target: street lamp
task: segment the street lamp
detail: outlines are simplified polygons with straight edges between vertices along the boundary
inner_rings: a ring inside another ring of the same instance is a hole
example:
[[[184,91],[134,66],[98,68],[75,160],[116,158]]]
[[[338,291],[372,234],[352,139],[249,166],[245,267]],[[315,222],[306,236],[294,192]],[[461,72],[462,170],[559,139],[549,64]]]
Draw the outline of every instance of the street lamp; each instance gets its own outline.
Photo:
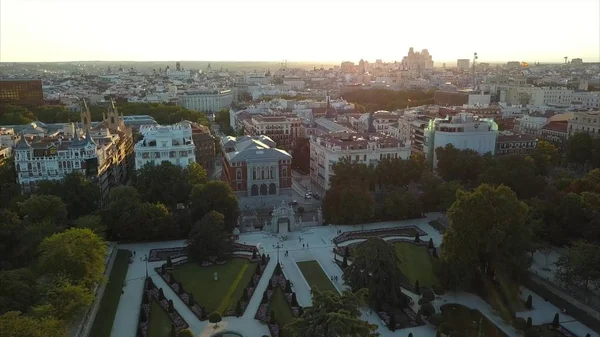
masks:
[[[144,257],[145,264],[146,278],[148,278],[148,270],[147,266],[148,260],[148,256],[149,255],[145,254],[145,259]]]
[[[277,252],[277,262],[279,265],[279,258],[280,248],[283,248],[283,245],[278,242],[276,246]]]

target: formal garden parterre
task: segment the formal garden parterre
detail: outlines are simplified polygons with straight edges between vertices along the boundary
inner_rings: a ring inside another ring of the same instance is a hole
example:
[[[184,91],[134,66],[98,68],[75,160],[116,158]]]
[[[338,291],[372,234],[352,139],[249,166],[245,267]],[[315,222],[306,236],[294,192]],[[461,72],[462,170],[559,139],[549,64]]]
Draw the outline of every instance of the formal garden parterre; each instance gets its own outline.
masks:
[[[413,225],[406,226],[401,226],[390,228],[384,228],[364,230],[352,231],[345,232],[339,235],[333,239],[333,243],[337,245],[350,240],[363,239],[371,237],[378,237],[383,238],[393,236],[399,236],[414,237],[418,235],[421,236],[425,236],[428,234],[422,230],[418,227]]]
[[[167,300],[164,294],[163,289],[156,286],[150,277],[145,279],[144,286],[144,290],[142,296],[141,309],[138,324],[137,337],[149,337],[149,329],[151,317],[150,314],[152,306],[152,302],[156,301],[164,311],[168,314],[175,332],[188,328],[188,324],[174,307],[172,300]]]

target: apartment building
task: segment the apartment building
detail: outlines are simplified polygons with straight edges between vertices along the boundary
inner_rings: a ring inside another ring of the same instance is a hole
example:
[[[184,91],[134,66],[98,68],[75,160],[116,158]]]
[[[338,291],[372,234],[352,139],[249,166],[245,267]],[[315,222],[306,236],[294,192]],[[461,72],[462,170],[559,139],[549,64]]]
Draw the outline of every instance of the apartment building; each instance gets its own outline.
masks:
[[[375,164],[380,160],[387,158],[400,158],[405,159],[409,158],[411,151],[404,143],[393,137],[387,135],[374,133],[350,133],[342,132],[340,133],[325,134],[318,136],[311,136],[310,141],[310,177],[313,190],[323,195],[330,186],[330,180],[333,173],[333,164],[337,163],[343,157],[368,165]]]
[[[600,138],[600,111],[591,111],[589,112],[575,112],[572,118],[568,122],[568,137],[570,137],[576,133],[580,132],[584,132],[590,134],[594,138]]]
[[[246,118],[243,122],[245,134],[252,136],[266,135],[268,137],[276,143],[278,148],[289,150],[291,150],[295,144],[296,139],[299,137],[301,129],[301,123],[300,118],[283,115],[266,115],[260,114]]]
[[[203,112],[217,112],[223,109],[228,109],[231,105],[233,101],[233,92],[229,89],[215,89],[213,90],[200,90],[188,91],[178,95],[179,104],[184,107],[191,110]]]
[[[501,131],[498,135],[496,144],[496,148],[495,155],[501,155],[520,154],[527,155],[532,154],[537,145],[537,137],[532,135],[522,134],[516,134],[510,131]]]
[[[148,163],[152,163],[159,166],[163,161],[167,161],[174,165],[185,167],[196,161],[195,152],[195,147],[192,135],[192,128],[190,124],[185,122],[181,122],[173,125],[147,125],[141,126],[139,131],[143,138],[134,145],[135,159],[135,168],[138,170]]]

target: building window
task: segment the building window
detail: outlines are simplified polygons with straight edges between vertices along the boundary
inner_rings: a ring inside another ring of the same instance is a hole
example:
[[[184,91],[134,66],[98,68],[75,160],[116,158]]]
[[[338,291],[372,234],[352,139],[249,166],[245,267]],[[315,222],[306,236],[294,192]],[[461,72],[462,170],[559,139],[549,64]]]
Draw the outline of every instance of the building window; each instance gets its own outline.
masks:
[[[237,189],[238,191],[242,189],[242,183],[240,182],[238,182],[236,187],[236,191]]]
[[[273,167],[270,167],[269,171],[270,173],[270,179],[274,179],[274,176]]]
[[[236,180],[241,180],[242,178],[242,173],[241,168],[238,168],[236,171]]]
[[[287,168],[284,167],[282,170],[282,177],[287,177]]]
[[[253,180],[256,180],[256,168],[253,168]]]

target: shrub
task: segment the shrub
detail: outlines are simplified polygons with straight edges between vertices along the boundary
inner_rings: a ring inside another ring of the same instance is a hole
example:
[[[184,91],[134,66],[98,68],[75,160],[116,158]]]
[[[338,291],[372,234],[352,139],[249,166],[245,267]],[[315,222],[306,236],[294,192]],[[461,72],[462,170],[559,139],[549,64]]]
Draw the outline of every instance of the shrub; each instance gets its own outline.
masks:
[[[147,320],[147,316],[146,311],[142,308],[141,312],[140,313],[140,322],[145,322]]]
[[[201,308],[201,320],[206,320],[207,318],[207,312],[205,307],[203,306],[199,307]]]
[[[178,332],[177,337],[194,337],[193,332],[189,329],[185,329]]]
[[[519,317],[515,319],[514,319],[512,323],[513,327],[514,327],[518,330],[525,331],[527,326],[525,319],[521,318],[523,317]]]
[[[172,260],[171,256],[168,256],[167,259],[167,263],[166,261],[167,267],[168,268],[172,268],[173,264],[172,266]]]
[[[266,258],[265,254],[262,254],[261,259],[261,264],[264,265],[266,264]]]
[[[239,317],[242,315],[241,301],[238,301],[236,305],[235,311],[238,318]]]
[[[169,276],[169,282],[170,284],[174,284],[176,282],[174,277],[172,273],[171,272],[167,272],[167,273]]]
[[[174,323],[173,325],[172,323],[170,331],[170,336],[172,337],[176,337],[177,329]]]
[[[276,322],[275,315],[273,310],[271,310],[270,315],[270,324],[275,324]]]
[[[409,333],[408,337],[413,337],[413,334],[411,333]]]
[[[255,284],[254,277],[251,277],[249,283],[249,287],[255,287]],[[257,269],[259,269],[258,267]]]
[[[444,288],[440,285],[436,285],[438,284],[432,286],[432,290],[433,290],[435,294],[439,295],[443,295],[445,292]]]
[[[433,325],[437,327],[445,321],[444,315],[440,313],[436,313],[429,317],[429,322]]]
[[[532,296],[530,295],[527,297],[526,306],[528,309],[532,309]]]
[[[149,304],[149,301],[148,294],[144,291],[142,295],[142,304]]]
[[[435,314],[435,309],[432,303],[428,302],[421,305],[420,311],[422,316],[428,317],[433,316],[431,315]]]
[[[162,289],[163,288],[159,288],[159,300],[161,301],[165,299],[164,293]]]
[[[345,269],[348,267],[348,263],[347,256],[344,256],[342,262],[342,268]]]
[[[532,319],[533,318],[529,317],[527,319],[526,325],[526,329],[528,329],[532,328]]]
[[[448,322],[444,322],[439,325],[438,331],[446,335],[451,334],[449,333],[453,330]]]
[[[422,297],[422,298],[419,299],[418,302],[419,305],[423,305],[423,304],[431,302],[427,299]]]
[[[173,302],[174,301],[170,300],[168,302],[168,312],[171,313],[174,311],[174,307]]]
[[[430,301],[434,301],[435,300],[435,296],[432,290],[430,289],[424,289],[422,293],[422,297],[425,298]]]
[[[301,215],[303,214],[305,210],[303,206],[299,206],[297,209],[297,213]]]
[[[557,313],[555,313],[552,323],[552,325],[554,328],[558,328],[560,324],[559,323],[559,314]]]
[[[273,286],[271,281],[269,280],[267,288],[267,290],[273,290]]]
[[[248,302],[248,290],[246,287],[243,291],[242,295],[241,300],[245,302]]]
[[[256,271],[256,275],[260,276],[261,274],[261,270],[260,266],[257,266]]]
[[[268,295],[266,290],[263,294],[263,296],[261,302],[263,304],[268,303]]]
[[[437,259],[438,258],[437,249],[434,247],[432,250],[432,256]]]
[[[421,294],[419,282],[417,279],[415,282],[415,293],[417,294]]]
[[[253,250],[251,259],[254,260],[258,259],[257,258],[257,251],[255,250]]]
[[[419,233],[417,232],[415,235],[414,241],[415,243],[419,243],[421,242]]]
[[[433,249],[434,247],[433,239],[431,237],[429,240],[428,247],[429,249]]]
[[[222,318],[220,313],[216,311],[210,314],[208,318],[210,323],[215,323],[215,328],[218,327],[218,323],[221,322]]]
[[[286,280],[285,291],[283,292],[287,293],[291,293],[292,291],[291,287],[291,283],[290,280]]]
[[[296,307],[300,306],[299,305],[297,301],[296,294],[295,292],[292,292],[292,301],[291,299],[292,306]]]
[[[396,325],[396,321],[394,312],[393,314],[392,312],[390,316],[388,328],[392,331],[395,331]]]
[[[151,290],[153,288],[154,284],[151,277],[147,277],[146,280],[146,288],[147,290]]]
[[[278,262],[277,265],[276,265],[274,273],[278,276],[282,274],[281,266]]]
[[[344,257],[349,257],[350,255],[349,247],[347,245],[344,250]]]
[[[177,284],[178,284],[179,294],[183,294],[185,292],[181,281],[178,281]]]

